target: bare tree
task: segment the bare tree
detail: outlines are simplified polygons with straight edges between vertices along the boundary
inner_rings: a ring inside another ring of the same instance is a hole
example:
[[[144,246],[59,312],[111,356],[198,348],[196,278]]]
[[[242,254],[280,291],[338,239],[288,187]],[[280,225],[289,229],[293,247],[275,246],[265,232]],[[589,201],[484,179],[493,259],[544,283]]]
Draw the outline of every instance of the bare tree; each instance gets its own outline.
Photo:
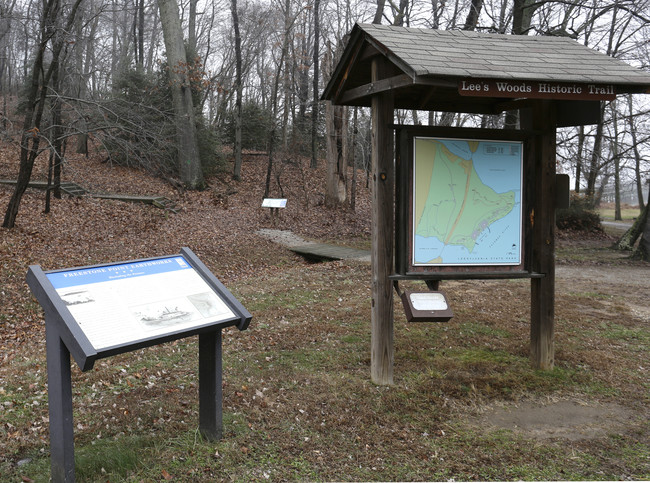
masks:
[[[635,123],[634,106],[633,107],[632,95],[628,95],[627,98],[629,113],[627,117],[629,126],[635,165],[634,164],[635,181],[640,211],[643,211],[645,207],[645,200],[644,202],[642,171],[641,172],[642,159],[639,148],[639,140],[637,136],[637,127]]]
[[[233,28],[235,37],[235,65],[236,71],[235,84],[236,96],[234,117],[235,119],[235,129],[234,156],[235,160],[234,165],[233,177],[236,181],[241,179],[242,151],[242,65],[241,42],[241,37],[239,29],[239,18],[237,10],[237,0],[231,0],[231,7]]]
[[[40,36],[33,61],[31,82],[28,88],[27,99],[27,106],[23,123],[20,146],[20,166],[18,178],[14,191],[7,207],[2,227],[14,228],[22,197],[30,181],[35,160],[40,153],[39,147],[41,140],[40,130],[48,91],[52,77],[59,68],[60,55],[66,41],[65,33],[72,31],[73,26],[78,8],[82,0],[77,0],[67,9],[56,0],[49,0],[43,4],[39,32]],[[45,70],[45,55],[49,44],[52,56],[49,66]]]
[[[166,49],[174,110],[176,114],[175,122],[177,135],[179,169],[182,183],[188,188],[193,189],[201,188],[204,183],[197,142],[194,110],[188,72],[188,65],[176,0],[158,0],[159,9]]]
[[[310,167],[314,169],[317,167],[318,151],[318,129],[319,107],[319,78],[320,74],[319,63],[320,51],[319,47],[320,37],[320,0],[314,0],[314,36],[313,59],[313,90],[312,113],[311,136],[311,160]]]

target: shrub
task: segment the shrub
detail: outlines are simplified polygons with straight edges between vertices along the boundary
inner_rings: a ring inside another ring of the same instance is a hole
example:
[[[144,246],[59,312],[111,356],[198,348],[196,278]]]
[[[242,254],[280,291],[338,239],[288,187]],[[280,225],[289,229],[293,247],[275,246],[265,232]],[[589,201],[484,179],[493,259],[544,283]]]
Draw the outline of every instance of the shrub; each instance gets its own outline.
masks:
[[[556,210],[556,226],[562,230],[585,231],[585,232],[602,231],[601,220],[599,215],[595,209],[591,198],[579,193],[572,193],[571,195],[569,208]]]
[[[247,102],[242,105],[242,149],[248,149],[262,151],[266,151],[269,139],[269,133],[272,127],[272,115],[270,110],[266,109],[254,102]],[[234,144],[235,128],[234,112],[230,111],[227,115],[223,129],[222,138],[225,144]]]
[[[197,132],[199,155],[204,176],[211,176],[226,170],[227,166],[226,160],[222,153],[217,133],[207,124],[202,116],[197,116]]]
[[[144,169],[164,177],[173,176],[177,170],[174,122],[170,93],[164,86],[159,76],[146,74],[141,69],[133,69],[124,72],[117,76],[110,96],[100,104],[93,120],[97,134],[111,161],[117,164]]]
[[[172,106],[169,76],[166,64],[161,62],[157,71],[149,75],[138,68],[129,69],[117,76],[111,92],[95,120],[96,125],[102,126],[98,136],[107,152],[110,160],[118,164],[142,168],[166,178],[172,178],[178,175],[178,166],[175,124],[175,117]],[[189,64],[191,85],[196,116],[195,120],[200,161],[205,176],[223,169],[225,162],[220,153],[219,139],[201,114],[198,102],[204,89],[209,87],[204,80],[205,74],[198,58],[194,57]]]

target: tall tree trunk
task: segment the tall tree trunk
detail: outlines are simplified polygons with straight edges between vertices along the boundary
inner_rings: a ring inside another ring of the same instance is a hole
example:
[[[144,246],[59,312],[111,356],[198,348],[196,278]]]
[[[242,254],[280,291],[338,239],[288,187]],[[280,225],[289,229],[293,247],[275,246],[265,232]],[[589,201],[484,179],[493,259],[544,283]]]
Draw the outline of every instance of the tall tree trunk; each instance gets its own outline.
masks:
[[[142,68],[144,65],[144,29],[145,23],[144,0],[138,0],[137,10],[138,26],[138,30],[137,35],[135,40],[137,43],[137,64]]]
[[[242,67],[241,44],[241,39],[239,27],[239,21],[237,9],[237,0],[231,0],[231,7],[233,23],[233,28],[235,36],[235,64],[236,70],[235,87],[236,91],[235,110],[235,139],[233,151],[235,160],[234,165],[233,178],[238,181],[241,179],[242,153]]]
[[[347,196],[347,156],[348,152],[347,131],[347,106],[334,106],[330,101],[326,101],[326,134],[327,156],[327,184],[325,202],[326,206],[334,207],[345,203]]]
[[[176,130],[179,169],[181,180],[188,189],[197,189],[202,188],[204,183],[202,170],[200,162],[192,97],[188,72],[186,55],[181,26],[176,0],[158,0],[161,21],[168,63]]]
[[[483,0],[472,0],[468,14],[464,25],[462,29],[468,31],[472,31],[476,29],[478,23],[478,19],[483,5]]]
[[[647,204],[645,210],[646,214],[644,224],[643,234],[636,251],[635,250],[634,256],[641,259],[646,261],[650,261],[650,224],[649,220],[650,218],[647,212]]]
[[[353,125],[351,145],[352,157],[351,155],[352,169],[352,175],[350,195],[350,207],[353,212],[356,208],[356,185],[357,181],[356,150],[356,145],[358,130],[358,107],[355,107],[353,117]]]
[[[291,17],[291,0],[285,0],[285,27],[284,34],[285,38],[284,43],[287,49],[284,58],[285,65],[284,69],[283,82],[284,103],[281,135],[282,147],[285,152],[288,148],[288,137],[289,115],[292,107],[291,76],[291,63],[288,49],[292,46],[292,36],[291,34],[293,22]]]
[[[85,100],[87,96],[87,75],[84,74],[84,49],[88,60],[91,57],[90,52],[92,48],[92,42],[85,40],[83,34],[83,22],[80,21],[75,23],[75,34],[77,37],[77,42],[75,46],[74,53],[76,66],[75,83],[74,89],[78,99]],[[79,116],[77,123],[77,128],[79,133],[77,136],[76,153],[88,156],[88,138],[86,122],[83,116]],[[92,22],[90,26],[90,33],[89,38],[94,39],[94,35],[98,22],[98,16]],[[83,19],[84,8],[81,13]],[[94,70],[89,68],[88,71]]]
[[[438,29],[440,25],[440,20],[442,12],[445,8],[446,2],[445,0],[431,0],[432,21],[431,26],[432,29]]]
[[[348,152],[347,131],[347,107],[341,106],[334,106],[330,101],[326,101],[325,118],[326,128],[327,174],[325,204],[331,207],[337,206],[346,202],[347,192],[347,156]],[[324,69],[327,75],[331,74],[334,64],[335,54],[330,46],[324,59]]]
[[[608,171],[602,176],[600,184],[593,197],[593,204],[594,208],[600,207],[605,188],[607,185],[612,175]]]
[[[192,55],[196,55],[197,51],[197,38],[196,27],[197,5],[197,0],[190,0],[189,3],[188,35],[188,43],[189,51]]]
[[[620,163],[618,139],[618,115],[615,101],[612,101],[612,118],[614,133],[613,139],[611,141],[611,152],[614,163],[614,179],[615,201],[615,215],[614,217],[616,221],[622,221],[621,208],[620,183]]]
[[[314,40],[313,63],[313,93],[312,114],[311,137],[311,151],[312,156],[310,166],[313,170],[317,167],[318,161],[318,132],[317,134],[319,111],[319,78],[320,74],[319,69],[319,51],[320,29],[320,0],[314,0]]]
[[[627,95],[628,101],[629,114],[628,119],[632,141],[632,146],[635,159],[635,181],[640,211],[643,212],[645,206],[643,190],[643,183],[641,169],[642,159],[638,147],[636,131],[636,127],[634,123],[633,109],[632,94]]]
[[[596,184],[598,175],[600,171],[601,150],[603,135],[603,121],[605,108],[605,104],[601,100],[601,104],[598,123],[596,127],[596,131],[594,140],[593,149],[589,166],[589,170],[587,174],[587,183],[586,194],[593,199],[596,193]]]
[[[268,158],[267,171],[265,185],[264,198],[269,197],[271,188],[270,186],[272,175],[275,150],[275,141],[277,130],[278,96],[280,79],[283,73],[284,60],[288,52],[288,35],[284,35],[283,45],[280,58],[278,62],[276,74],[271,95],[272,109],[271,129],[269,133],[268,152]]]
[[[302,38],[299,43],[300,45],[300,51],[294,64],[294,71],[297,78],[296,82],[297,84],[298,112],[293,129],[292,142],[294,149],[299,149],[301,154],[305,153],[307,150],[304,139],[308,132],[307,125],[307,107],[309,103],[309,93],[310,87],[309,70],[311,66],[307,62],[309,47],[308,45],[311,34],[311,25],[303,25],[301,34]],[[306,59],[301,62],[300,59]]]
[[[372,23],[375,24],[381,24],[383,13],[385,6],[385,0],[377,0],[377,7]]]
[[[533,16],[537,8],[546,3],[545,1],[531,0],[514,0],[513,11],[513,34],[518,35],[527,35],[531,26]]]
[[[576,193],[580,193],[580,180],[582,175],[583,157],[583,151],[585,136],[585,132],[584,125],[581,125],[578,130],[578,148],[576,156],[576,161],[575,184],[574,189]]]
[[[52,77],[52,89],[55,93],[51,103],[52,131],[51,150],[52,185],[51,190],[57,199],[61,199],[61,171],[63,159],[63,140],[62,117],[61,101],[59,97],[61,93],[61,88],[60,65],[55,65]],[[49,198],[46,202],[49,209]],[[50,189],[48,189],[48,196]]]
[[[632,250],[639,236],[647,230],[648,225],[648,214],[650,203],[648,203],[641,214],[636,219],[632,226],[628,229],[614,245],[614,248],[621,250]],[[650,240],[650,236],[645,236],[647,242]]]
[[[408,16],[408,12],[409,0],[400,0],[399,6],[394,17],[393,26],[402,26],[406,23],[407,27],[409,21]]]
[[[154,63],[154,54],[156,50],[155,45],[157,45],[159,37],[159,26],[160,28],[158,10],[154,8],[150,16],[151,32],[151,44],[149,47],[146,59],[145,68],[145,72],[152,72]]]

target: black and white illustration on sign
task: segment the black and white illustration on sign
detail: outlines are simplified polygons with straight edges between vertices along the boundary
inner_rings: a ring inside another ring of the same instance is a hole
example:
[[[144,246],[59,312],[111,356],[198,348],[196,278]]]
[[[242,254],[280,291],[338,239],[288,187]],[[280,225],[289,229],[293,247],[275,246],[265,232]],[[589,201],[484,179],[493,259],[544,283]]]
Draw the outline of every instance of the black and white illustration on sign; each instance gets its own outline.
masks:
[[[96,350],[102,350],[140,339],[162,336],[169,333],[197,328],[235,317],[234,313],[182,256],[172,257],[106,266],[48,273],[48,278],[86,336]]]

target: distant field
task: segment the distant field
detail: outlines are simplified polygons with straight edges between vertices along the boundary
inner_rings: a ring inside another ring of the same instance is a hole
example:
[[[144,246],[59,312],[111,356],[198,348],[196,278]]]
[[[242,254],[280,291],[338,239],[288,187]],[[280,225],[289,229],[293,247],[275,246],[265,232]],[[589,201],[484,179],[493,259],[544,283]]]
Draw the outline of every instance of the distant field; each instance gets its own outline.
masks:
[[[632,220],[638,216],[640,211],[638,206],[625,205],[621,207],[621,216],[623,220]],[[598,211],[602,219],[607,220],[614,220],[615,216],[614,217],[615,209],[613,203],[609,203],[601,206]]]

